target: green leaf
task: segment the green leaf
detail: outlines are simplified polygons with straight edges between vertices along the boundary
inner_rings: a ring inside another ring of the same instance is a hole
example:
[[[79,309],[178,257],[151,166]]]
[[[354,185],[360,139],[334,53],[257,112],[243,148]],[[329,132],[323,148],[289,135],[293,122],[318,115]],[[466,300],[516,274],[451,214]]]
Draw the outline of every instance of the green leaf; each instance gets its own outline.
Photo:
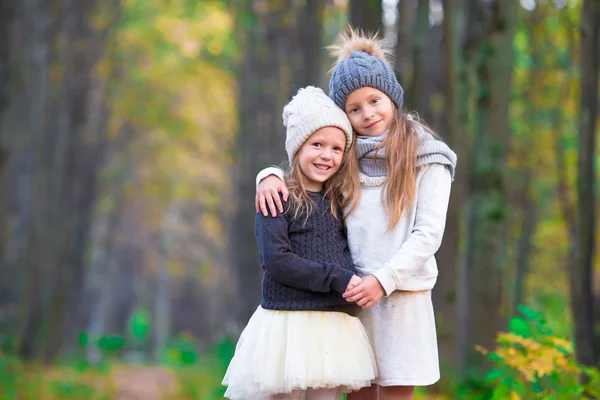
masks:
[[[535,311],[528,307],[524,305],[519,305],[518,304],[517,309],[527,320],[532,321],[538,319],[541,315],[541,313]]]
[[[87,347],[87,346],[89,343],[89,336],[87,332],[80,332],[78,335],[77,339],[80,346],[83,348]]]
[[[108,335],[106,336],[102,336],[98,341],[98,346],[102,352],[114,353],[124,348],[125,344],[125,341],[123,337],[116,335]]]
[[[493,369],[491,370],[486,374],[484,379],[486,383],[491,383],[497,380],[503,376],[506,370],[502,369],[498,368],[499,369]]]
[[[517,380],[514,380],[512,383],[512,389],[517,393],[522,396],[525,396],[527,393],[527,389],[525,385],[521,382]]]
[[[509,331],[522,337],[527,338],[531,337],[531,329],[527,321],[519,317],[514,317],[510,319],[509,326]]]
[[[541,387],[537,381],[533,381],[532,383],[531,381],[531,386],[534,393],[539,393],[543,392],[543,388]]]
[[[151,326],[151,320],[150,313],[145,309],[137,309],[132,315],[129,320],[130,330],[134,340],[138,343],[142,344],[146,342],[149,337]]]

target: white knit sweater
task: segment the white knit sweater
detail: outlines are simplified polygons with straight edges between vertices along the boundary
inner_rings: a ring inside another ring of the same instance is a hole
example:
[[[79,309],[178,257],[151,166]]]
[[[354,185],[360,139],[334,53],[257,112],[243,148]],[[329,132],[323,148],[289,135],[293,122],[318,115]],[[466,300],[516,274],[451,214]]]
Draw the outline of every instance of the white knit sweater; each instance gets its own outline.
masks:
[[[388,296],[395,290],[412,291],[428,290],[434,287],[438,272],[434,255],[440,246],[445,226],[446,215],[451,186],[451,175],[447,167],[440,164],[429,164],[419,170],[416,181],[417,193],[415,204],[409,212],[404,212],[399,222],[390,232],[386,232],[389,219],[382,202],[382,190],[385,177],[372,178],[361,174],[362,185],[359,204],[353,213],[346,218],[349,245],[353,259],[361,276],[372,274],[379,280]]]

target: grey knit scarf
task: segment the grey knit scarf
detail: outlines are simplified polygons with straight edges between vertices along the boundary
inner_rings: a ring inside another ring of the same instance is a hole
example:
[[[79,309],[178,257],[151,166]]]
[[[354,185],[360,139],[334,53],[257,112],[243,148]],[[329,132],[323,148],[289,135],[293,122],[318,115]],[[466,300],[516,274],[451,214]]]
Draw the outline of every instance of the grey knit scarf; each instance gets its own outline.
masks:
[[[378,177],[387,176],[388,171],[385,162],[385,149],[381,148],[376,152],[377,147],[381,144],[387,135],[387,132],[377,137],[373,137],[358,135],[356,143],[360,171],[370,177]],[[446,165],[450,171],[452,180],[454,180],[455,169],[457,160],[456,154],[443,142],[435,139],[431,134],[419,129],[418,134],[419,141],[417,151],[417,167],[434,163]]]

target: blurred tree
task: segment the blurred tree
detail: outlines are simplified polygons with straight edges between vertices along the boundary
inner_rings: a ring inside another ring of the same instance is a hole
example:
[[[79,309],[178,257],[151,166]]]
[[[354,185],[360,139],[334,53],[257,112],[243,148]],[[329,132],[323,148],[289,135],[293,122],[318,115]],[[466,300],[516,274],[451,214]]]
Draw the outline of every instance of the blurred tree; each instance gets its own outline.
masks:
[[[10,22],[13,18],[12,14],[14,6],[10,0],[2,0],[0,3],[0,115],[2,115],[7,95],[6,87],[8,83],[9,75],[9,63],[8,56],[9,52],[10,28]],[[4,147],[4,143],[0,142],[0,177],[7,161],[8,155],[8,150]],[[2,247],[3,235],[0,233],[0,250]]]
[[[8,84],[10,63],[8,58],[9,54],[10,43],[11,23],[14,17],[15,7],[14,2],[7,0],[2,0],[0,3],[0,113],[3,109],[7,98],[7,93],[6,89]],[[0,163],[0,171],[2,170]]]
[[[398,79],[401,84],[406,85],[412,80],[413,52],[415,37],[415,33],[413,28],[415,17],[415,8],[412,1],[406,0],[399,0],[396,6],[397,14],[396,25],[397,39],[395,49],[395,66]]]
[[[239,67],[239,84],[240,130],[237,140],[238,163],[235,175],[237,208],[231,227],[238,286],[239,322],[244,324],[260,302],[260,280],[262,275],[254,238],[254,214],[255,176],[260,169],[268,165],[280,163],[284,158],[284,129],[281,118],[282,109],[299,88],[318,82],[316,75],[320,70],[322,49],[320,36],[302,34],[302,32],[321,32],[324,0],[308,0],[305,5],[289,0],[277,7],[274,2],[257,3],[247,0],[238,10],[239,37],[245,49]]]
[[[466,124],[461,124],[459,117],[459,105],[466,103],[460,96],[464,97],[465,89],[458,72],[460,67],[464,64],[459,45],[459,21],[464,11],[454,1],[445,1],[444,6],[443,35],[444,76],[445,80],[444,109],[446,131],[444,136],[449,144],[459,156],[459,167],[456,172],[447,217],[446,227],[442,244],[436,256],[439,264],[439,277],[433,292],[438,328],[438,337],[441,361],[444,365],[457,366],[456,347],[457,323],[457,307],[456,278],[460,238],[461,208],[464,201],[465,151],[467,140],[465,132]]]
[[[377,33],[383,35],[382,10],[382,0],[349,0],[349,23],[355,28],[364,30],[371,33]]]
[[[102,199],[97,208],[87,287],[89,293],[87,325],[93,338],[108,333],[122,334],[132,311],[141,308],[150,310],[154,322],[152,342],[154,359],[162,355],[169,335],[188,330],[199,340],[210,342],[226,334],[235,317],[228,310],[233,302],[232,273],[228,253],[228,238],[224,231],[226,217],[231,208],[227,199],[233,137],[237,128],[235,92],[236,86],[231,69],[237,57],[237,46],[232,37],[234,21],[224,1],[198,2],[192,1],[153,3],[131,1],[123,4],[121,20],[114,32],[106,63],[118,72],[111,96],[112,113],[107,134],[111,139],[102,174]]]
[[[537,175],[536,166],[540,164],[540,153],[535,151],[535,143],[538,139],[536,133],[540,131],[545,109],[535,107],[533,101],[527,97],[528,93],[539,92],[542,88],[544,65],[542,55],[548,52],[550,41],[541,33],[545,20],[538,11],[534,13],[526,12],[518,12],[515,42],[527,40],[526,44],[516,44],[515,65],[526,56],[529,61],[529,67],[515,73],[513,89],[513,96],[517,98],[521,105],[523,121],[512,123],[514,132],[509,149],[509,165],[514,158],[514,168],[508,168],[506,179],[513,183],[507,187],[509,204],[514,204],[511,215],[517,234],[509,234],[510,245],[514,246],[514,278],[511,282],[511,309],[516,313],[517,307],[525,302],[525,284],[529,269],[534,234],[537,222],[542,211],[536,201],[536,188],[533,184],[533,177]]]
[[[465,330],[467,347],[462,349],[475,365],[481,361],[480,357],[471,355],[476,344],[490,349],[495,342],[496,333],[504,327],[506,319],[502,312],[503,282],[506,263],[506,239],[507,209],[504,173],[506,166],[508,143],[511,132],[508,113],[511,96],[511,80],[512,76],[514,16],[518,5],[515,1],[473,1],[469,8],[475,10],[476,26],[480,33],[477,48],[477,57],[473,60],[477,81],[475,128],[475,136],[468,167],[469,183],[469,201],[467,215],[466,271],[468,298],[467,322]]]
[[[596,177],[594,164],[596,145],[596,129],[598,110],[598,85],[600,62],[600,3],[596,0],[584,0],[582,9],[581,42],[580,46],[581,90],[579,118],[579,138],[577,191],[578,203],[576,222],[576,234],[574,244],[574,260],[569,271],[571,287],[571,303],[575,326],[576,353],[578,362],[584,365],[592,366],[596,364],[596,351],[600,350],[594,348],[594,319],[592,281],[595,239],[595,187]]]
[[[106,33],[114,25],[115,2],[60,2],[52,6],[43,1],[13,3],[7,10],[6,2],[2,2],[2,42],[11,44],[7,51],[3,46],[0,80],[4,86],[0,141],[11,155],[0,178],[0,191],[4,194],[0,202],[0,224],[5,236],[1,243],[0,264],[4,287],[0,291],[6,294],[2,305],[7,311],[8,332],[17,335],[16,349],[23,355],[51,360],[60,348],[66,323],[65,314],[79,304],[84,273],[85,253],[96,194],[98,170],[104,151],[104,131],[107,111],[105,99],[106,81],[97,68],[98,61],[103,55]]]
[[[430,78],[427,75],[427,60],[426,53],[429,37],[428,32],[430,31],[429,26],[430,7],[429,0],[418,0],[416,15],[416,22],[414,27],[412,53],[412,63],[410,85],[407,91],[405,102],[408,108],[424,111],[426,110],[425,82]]]

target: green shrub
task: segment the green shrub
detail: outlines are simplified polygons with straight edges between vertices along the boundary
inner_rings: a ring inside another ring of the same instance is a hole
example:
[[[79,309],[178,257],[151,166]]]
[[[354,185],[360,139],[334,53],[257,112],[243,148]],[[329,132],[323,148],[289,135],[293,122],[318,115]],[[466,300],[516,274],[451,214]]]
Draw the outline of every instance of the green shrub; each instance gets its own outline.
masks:
[[[491,399],[580,399],[585,398],[600,399],[600,372],[594,368],[583,368],[576,363],[573,347],[571,341],[555,335],[547,325],[543,315],[524,306],[519,306],[520,316],[515,316],[509,321],[509,333],[500,332],[497,337],[497,345],[495,350],[489,353],[484,349],[479,349],[495,366],[485,375],[484,382],[491,390]],[[584,375],[587,379],[587,383],[581,384],[579,379]]]

